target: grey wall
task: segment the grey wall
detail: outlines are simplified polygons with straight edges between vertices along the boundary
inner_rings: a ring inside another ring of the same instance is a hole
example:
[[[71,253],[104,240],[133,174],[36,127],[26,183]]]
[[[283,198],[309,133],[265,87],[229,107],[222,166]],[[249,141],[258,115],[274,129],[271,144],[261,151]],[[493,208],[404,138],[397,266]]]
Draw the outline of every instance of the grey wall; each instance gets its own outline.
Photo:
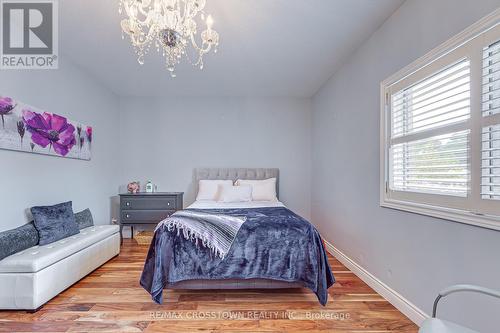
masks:
[[[181,99],[121,98],[120,103],[120,184],[124,185],[133,180],[140,180],[143,185],[148,179],[158,184],[161,191],[185,191],[185,204],[191,203],[195,196],[192,185],[193,169],[199,167],[280,167],[281,187],[281,200],[300,214],[306,217],[310,217],[310,124],[311,116],[309,99],[250,99],[226,98],[185,98]]]
[[[0,150],[0,183],[2,188],[0,192],[0,231],[11,229],[27,222],[26,209],[34,205],[54,204],[62,201],[73,200],[74,211],[90,207],[97,223],[105,224],[110,222],[110,196],[117,192],[117,182],[116,171],[117,165],[118,129],[117,98],[85,74],[62,57],[59,70],[2,71],[0,75],[0,95],[12,97],[35,107],[66,116],[70,118],[93,126],[94,136],[92,158],[91,162],[19,152]]]
[[[379,207],[379,85],[381,81],[484,16],[500,5],[498,0],[467,1],[447,0],[407,0],[348,60],[343,66],[324,86],[313,100],[312,143],[312,219],[326,239],[373,274],[429,314],[433,300],[440,289],[451,284],[467,282],[500,289],[500,236],[499,232]],[[500,302],[468,295],[464,296],[452,296],[444,302],[440,314],[445,317],[476,328],[483,332],[498,332],[500,307]]]

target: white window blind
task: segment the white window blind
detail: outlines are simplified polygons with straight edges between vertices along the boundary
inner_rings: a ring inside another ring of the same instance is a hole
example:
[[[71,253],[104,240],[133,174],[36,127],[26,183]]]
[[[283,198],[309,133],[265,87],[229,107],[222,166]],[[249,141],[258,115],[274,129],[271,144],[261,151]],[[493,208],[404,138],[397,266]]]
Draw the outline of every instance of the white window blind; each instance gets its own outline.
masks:
[[[481,187],[481,194],[483,199],[491,199],[500,200],[500,125],[496,125],[483,128],[482,139],[482,164]]]
[[[392,138],[397,137],[455,123],[468,119],[470,114],[470,62],[466,59],[412,86],[398,92],[392,96]]]
[[[409,191],[452,195],[465,197],[469,190],[469,173],[468,153],[469,131],[452,133],[400,144],[393,146],[391,150],[391,188],[400,191]]]
[[[500,42],[497,42],[483,49],[483,74],[482,81],[483,87],[482,100],[483,102],[482,109],[483,117],[500,113]]]
[[[381,152],[380,189],[382,206],[419,213],[500,230],[500,8],[493,13],[382,82],[381,87]]]
[[[390,151],[390,186],[392,190],[453,195],[465,197],[470,190],[468,154],[469,146],[469,130],[446,133],[438,136],[433,129],[446,127],[470,119],[470,62],[467,58],[445,68],[415,84],[394,93],[391,97],[392,138],[404,142],[391,146]],[[419,133],[426,138],[413,140],[411,134]]]
[[[500,200],[500,124],[482,127],[482,135],[481,142],[482,146],[481,187],[481,195],[483,199],[487,199]],[[483,49],[482,95],[482,116],[487,119],[492,116],[500,113],[500,42],[497,42]]]

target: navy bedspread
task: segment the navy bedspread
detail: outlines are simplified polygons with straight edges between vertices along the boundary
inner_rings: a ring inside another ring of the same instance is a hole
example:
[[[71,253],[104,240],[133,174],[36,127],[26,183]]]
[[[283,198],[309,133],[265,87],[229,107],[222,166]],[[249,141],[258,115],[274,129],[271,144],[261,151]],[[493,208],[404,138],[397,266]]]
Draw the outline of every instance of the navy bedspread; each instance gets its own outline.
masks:
[[[221,259],[212,254],[209,249],[197,245],[174,232],[161,228],[156,231],[147,256],[140,282],[143,287],[151,294],[154,301],[161,304],[163,288],[169,283],[195,279],[270,279],[291,282],[298,282],[313,291],[322,305],[327,304],[328,294],[327,290],[335,281],[327,260],[327,256],[319,232],[308,222],[285,207],[268,207],[264,208],[234,209],[206,209],[202,211],[247,217],[225,259]]]

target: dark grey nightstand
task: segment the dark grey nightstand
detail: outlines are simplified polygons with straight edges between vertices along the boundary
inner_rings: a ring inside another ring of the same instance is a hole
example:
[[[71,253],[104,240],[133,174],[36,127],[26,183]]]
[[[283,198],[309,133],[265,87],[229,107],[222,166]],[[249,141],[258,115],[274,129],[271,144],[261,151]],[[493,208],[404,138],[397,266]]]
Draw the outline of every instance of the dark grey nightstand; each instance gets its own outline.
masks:
[[[183,209],[183,192],[158,192],[154,193],[120,194],[120,232],[121,240],[123,241],[122,231],[124,226],[130,226],[132,238],[133,238],[133,226],[139,226],[152,225],[156,226],[161,221],[177,211]]]

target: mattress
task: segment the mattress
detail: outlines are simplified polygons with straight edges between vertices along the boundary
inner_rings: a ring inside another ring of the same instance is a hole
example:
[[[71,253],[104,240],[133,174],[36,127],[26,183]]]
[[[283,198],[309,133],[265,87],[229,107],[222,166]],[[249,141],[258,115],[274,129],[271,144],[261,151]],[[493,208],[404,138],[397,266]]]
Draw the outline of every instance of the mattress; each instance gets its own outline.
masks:
[[[200,200],[196,201],[187,208],[190,209],[224,209],[247,208],[254,208],[275,207],[286,207],[283,203],[279,201],[262,201],[240,202],[226,203],[214,201],[206,200]]]

